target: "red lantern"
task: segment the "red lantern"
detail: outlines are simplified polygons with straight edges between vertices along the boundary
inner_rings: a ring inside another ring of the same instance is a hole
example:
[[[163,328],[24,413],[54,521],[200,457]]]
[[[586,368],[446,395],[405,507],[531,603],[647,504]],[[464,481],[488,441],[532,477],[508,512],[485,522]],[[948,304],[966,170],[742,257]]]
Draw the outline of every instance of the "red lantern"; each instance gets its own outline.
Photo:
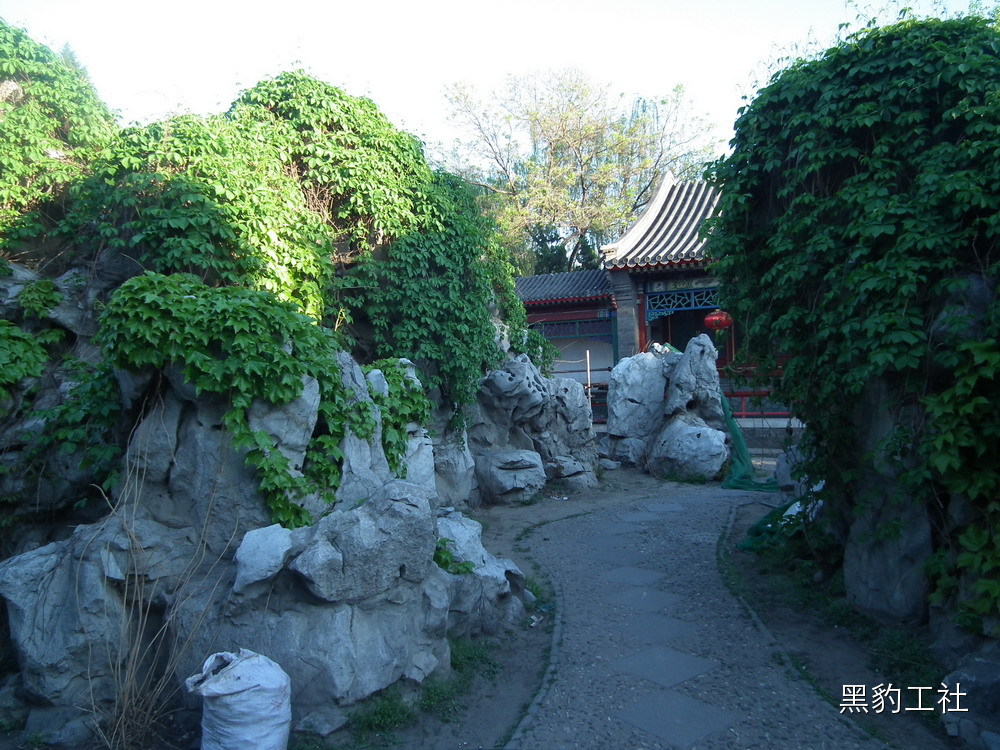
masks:
[[[719,310],[707,314],[704,320],[706,327],[714,331],[720,331],[732,325],[732,319],[729,313]]]

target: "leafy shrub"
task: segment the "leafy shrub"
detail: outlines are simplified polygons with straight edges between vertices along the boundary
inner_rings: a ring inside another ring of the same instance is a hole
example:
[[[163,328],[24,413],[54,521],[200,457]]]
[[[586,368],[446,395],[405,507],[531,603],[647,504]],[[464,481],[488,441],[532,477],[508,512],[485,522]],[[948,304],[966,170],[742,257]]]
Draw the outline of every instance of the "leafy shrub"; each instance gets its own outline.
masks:
[[[18,220],[63,190],[69,184],[85,174],[88,163],[114,132],[113,116],[97,95],[84,73],[26,35],[0,20],[0,250],[21,234],[34,235],[41,225],[38,216],[21,225]]]
[[[491,235],[489,223],[478,213],[472,191],[453,176],[439,172],[435,178],[431,209],[421,231],[412,233],[391,244],[382,255],[366,254],[353,272],[360,289],[350,301],[371,320],[377,356],[402,356],[420,363],[427,386],[441,389],[446,404],[462,405],[473,401],[483,370],[497,363],[500,357],[490,310],[497,302],[497,287],[513,275],[509,268],[489,259]]]
[[[709,248],[722,281],[723,303],[744,324],[744,354],[763,373],[775,372],[778,353],[788,357],[774,384],[778,397],[793,404],[808,426],[813,458],[806,473],[826,478],[828,499],[837,500],[843,517],[849,522],[859,470],[877,470],[877,461],[889,461],[901,479],[900,495],[939,509],[952,497],[963,495],[979,512],[974,524],[989,535],[1000,531],[1000,418],[990,405],[1000,399],[1000,306],[998,302],[1000,215],[1000,34],[989,19],[971,17],[948,20],[913,20],[856,34],[816,59],[798,61],[765,86],[737,120],[732,154],[713,165],[709,176],[722,190],[718,216],[712,223]],[[903,396],[888,408],[922,409],[924,416],[908,434],[898,430],[858,464],[852,409],[863,388],[877,377]],[[978,609],[1000,617],[1000,557],[992,547],[985,562],[965,531],[965,554],[954,561],[973,576]],[[987,300],[980,320],[958,320],[954,300],[973,297],[983,288]],[[957,548],[955,536],[939,542]]]
[[[9,321],[0,320],[0,405],[10,397],[7,388],[28,377],[39,377],[42,373],[48,357],[43,347],[29,334],[19,328]],[[4,413],[0,406],[0,414]]]
[[[271,80],[263,81],[247,91],[237,100],[231,113],[247,105],[248,116],[261,118],[268,127],[277,128],[285,150],[285,160],[309,200],[309,207],[323,217],[359,249],[369,249],[419,229],[431,172],[426,163],[419,143],[412,136],[394,128],[371,100],[353,97],[328,84],[297,71],[284,73]]]
[[[188,272],[213,285],[238,285],[269,292],[317,319],[324,313],[323,293],[331,281],[333,233],[320,216],[307,209],[298,182],[288,174],[281,161],[288,145],[274,138],[276,124],[255,120],[239,109],[230,117],[183,116],[144,127],[125,129],[94,166],[95,175],[74,187],[70,209],[58,232],[80,250],[104,245],[138,257],[151,269],[163,273]]]

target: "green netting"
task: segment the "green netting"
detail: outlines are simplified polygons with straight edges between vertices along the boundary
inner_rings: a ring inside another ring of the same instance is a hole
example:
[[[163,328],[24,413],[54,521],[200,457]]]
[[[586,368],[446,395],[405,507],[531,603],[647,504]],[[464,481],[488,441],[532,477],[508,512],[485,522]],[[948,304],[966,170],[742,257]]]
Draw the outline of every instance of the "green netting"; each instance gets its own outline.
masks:
[[[773,477],[767,480],[759,481],[755,479],[755,472],[750,455],[740,427],[733,416],[729,399],[723,394],[722,401],[726,424],[732,439],[732,447],[729,470],[721,485],[723,488],[759,491],[766,492],[776,492],[778,488],[777,482]]]

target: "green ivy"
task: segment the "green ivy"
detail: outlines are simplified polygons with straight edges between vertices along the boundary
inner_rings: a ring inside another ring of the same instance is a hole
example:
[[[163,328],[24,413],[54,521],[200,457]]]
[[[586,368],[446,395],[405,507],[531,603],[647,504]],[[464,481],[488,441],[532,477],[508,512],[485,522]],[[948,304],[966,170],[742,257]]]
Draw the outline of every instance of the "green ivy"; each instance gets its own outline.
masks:
[[[98,97],[84,73],[26,35],[0,20],[0,85],[5,86],[6,95],[0,98],[0,248],[21,234],[34,235],[40,227],[41,218],[25,216],[62,192],[65,187],[85,174],[88,163],[113,133],[113,116]]]
[[[236,447],[248,449],[246,462],[258,470],[261,488],[276,522],[290,527],[309,523],[309,513],[296,501],[310,493],[320,493],[330,501],[340,479],[326,464],[340,462],[339,443],[346,429],[354,424],[364,437],[366,418],[348,405],[334,356],[338,348],[331,332],[300,313],[292,303],[279,301],[271,293],[235,287],[210,288],[194,277],[183,273],[166,276],[149,272],[126,282],[114,293],[102,315],[99,339],[115,366],[126,369],[161,368],[172,362],[182,366],[185,379],[199,392],[225,394],[232,406],[223,419]],[[269,435],[249,428],[246,411],[256,398],[281,406],[300,396],[305,376],[317,378],[323,404],[302,476],[295,475]]]
[[[235,103],[232,113],[244,108],[249,117],[259,117],[268,128],[276,129],[283,148],[283,157],[307,197],[310,208],[325,219],[359,249],[369,249],[418,229],[431,176],[419,143],[412,136],[394,128],[371,100],[353,97],[328,84],[297,71],[284,73],[271,80],[263,81],[244,93]]]
[[[366,254],[353,272],[360,291],[350,300],[360,314],[367,315],[372,323],[377,356],[401,356],[419,363],[427,387],[441,389],[445,404],[460,405],[472,402],[484,370],[495,365],[502,356],[496,342],[496,331],[489,307],[497,303],[496,285],[512,274],[491,256],[491,227],[476,210],[473,192],[454,176],[438,173],[435,180],[432,211],[421,232],[408,235],[391,244],[381,255]]]
[[[855,495],[860,471],[879,471],[879,461],[891,461],[900,477],[900,496],[928,505],[933,518],[942,521],[949,498],[966,498],[978,516],[971,527],[935,539],[947,558],[972,578],[972,607],[1000,617],[1000,553],[991,546],[968,547],[984,532],[1000,529],[1000,417],[993,406],[1000,398],[1000,305],[997,301],[1000,255],[1000,35],[989,18],[911,20],[858,33],[814,59],[801,60],[776,75],[740,114],[731,153],[711,167],[709,177],[721,190],[719,210],[709,229],[709,251],[717,260],[713,271],[722,278],[722,303],[743,326],[743,357],[762,373],[775,372],[779,354],[785,356],[780,376],[770,379],[778,397],[791,404],[808,426],[809,474],[826,478],[827,496],[845,519],[866,500]],[[859,465],[852,411],[867,385],[877,377],[901,397],[885,408],[924,412],[908,434],[896,433]],[[953,301],[983,286],[991,297],[981,322],[945,321]]]
[[[119,482],[118,471],[122,450],[116,439],[115,430],[121,410],[118,384],[109,362],[103,361],[95,366],[73,358],[68,358],[60,364],[72,384],[62,402],[53,408],[36,410],[33,416],[44,421],[45,428],[32,443],[26,460],[33,463],[41,462],[47,450],[55,450],[65,455],[80,454],[80,467],[91,469],[96,483],[108,492]]]
[[[62,301],[62,294],[58,290],[51,279],[41,279],[25,285],[17,297],[18,304],[28,313],[38,318],[44,317]]]
[[[252,118],[241,108],[228,117],[183,116],[141,128],[126,128],[94,165],[95,175],[74,187],[70,206],[58,232],[83,254],[89,248],[107,246],[137,258],[160,273],[189,272],[212,285],[239,285],[272,293],[280,299],[294,303],[305,313],[319,319],[324,313],[323,293],[331,282],[334,233],[321,217],[308,209],[298,183],[282,164],[287,145],[275,138],[276,123]]]
[[[459,575],[471,574],[475,568],[474,562],[469,561],[464,561],[460,562],[455,559],[454,553],[450,546],[453,544],[453,540],[446,538],[439,538],[436,544],[433,559],[436,564],[442,569],[450,574]]]
[[[431,415],[431,405],[418,381],[408,376],[406,366],[398,359],[384,359],[375,362],[365,369],[369,371],[376,369],[382,372],[388,385],[388,395],[373,392],[372,397],[382,414],[382,444],[391,470],[397,477],[406,478],[406,458],[409,436],[408,425],[412,423],[423,425],[427,424]]]
[[[2,404],[10,397],[8,387],[15,385],[25,378],[36,378],[41,376],[48,358],[46,351],[32,336],[19,328],[9,321],[0,319],[0,414],[4,413]]]
[[[138,261],[151,272],[125,283],[107,302],[98,339],[114,366],[133,369],[178,363],[197,390],[227,394],[233,405],[225,420],[238,446],[245,447],[276,520],[293,526],[309,520],[298,499],[317,492],[330,499],[340,480],[340,445],[347,431],[369,438],[375,425],[370,402],[350,400],[332,357],[347,340],[355,313],[374,329],[374,357],[403,356],[416,360],[448,404],[470,403],[483,371],[499,360],[494,317],[506,317],[511,339],[529,348],[523,309],[513,292],[513,273],[494,242],[493,228],[480,216],[469,188],[452,176],[431,172],[417,140],[392,126],[370,100],[356,98],[300,72],[286,73],[248,89],[226,114],[211,117],[181,116],[150,125],[117,130],[79,71],[6,26],[0,25],[0,82],[12,75],[26,96],[0,105],[0,227],[4,252],[40,252],[63,260],[88,260],[106,248]],[[255,397],[280,404],[298,395],[304,374],[318,379],[321,390],[319,421],[299,477],[268,436],[248,430],[245,411]],[[55,298],[39,285],[22,296],[22,306],[38,316]],[[390,423],[388,454],[397,456],[401,433]],[[415,403],[399,404],[403,411],[418,410]]]

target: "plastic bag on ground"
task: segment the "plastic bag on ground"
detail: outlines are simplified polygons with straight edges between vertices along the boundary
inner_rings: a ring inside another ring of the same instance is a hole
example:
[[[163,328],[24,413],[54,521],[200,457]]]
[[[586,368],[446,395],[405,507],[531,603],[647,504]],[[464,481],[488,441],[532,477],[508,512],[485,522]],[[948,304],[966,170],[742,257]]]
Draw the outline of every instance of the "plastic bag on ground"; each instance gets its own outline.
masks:
[[[184,683],[188,691],[203,696],[202,734],[201,750],[286,750],[291,722],[290,691],[290,679],[278,664],[266,657],[246,649],[240,649],[239,653],[223,652],[213,654],[204,662],[201,672],[187,678]]]

